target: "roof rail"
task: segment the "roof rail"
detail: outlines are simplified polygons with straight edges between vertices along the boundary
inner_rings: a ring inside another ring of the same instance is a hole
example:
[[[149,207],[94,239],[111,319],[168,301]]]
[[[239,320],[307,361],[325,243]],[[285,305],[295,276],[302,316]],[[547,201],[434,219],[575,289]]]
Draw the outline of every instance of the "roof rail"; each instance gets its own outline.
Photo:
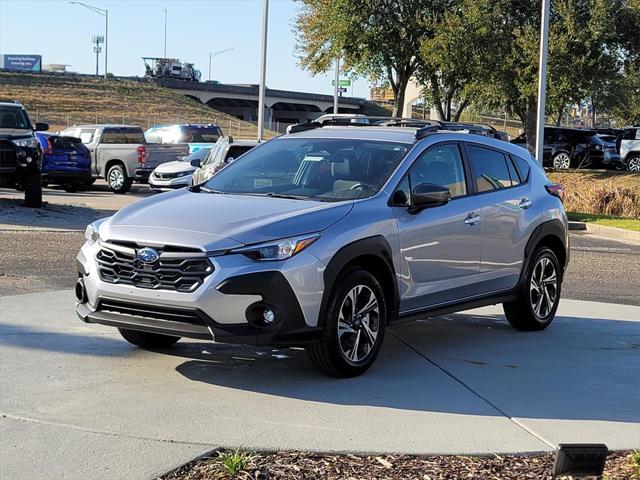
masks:
[[[418,129],[415,134],[415,136],[416,140],[420,140],[436,133],[437,133],[442,130],[440,126],[434,125],[429,125],[431,126],[426,126]]]
[[[306,122],[287,126],[286,130],[286,134],[290,134],[300,132],[311,130],[322,127],[322,124],[316,121],[309,121],[311,122]]]

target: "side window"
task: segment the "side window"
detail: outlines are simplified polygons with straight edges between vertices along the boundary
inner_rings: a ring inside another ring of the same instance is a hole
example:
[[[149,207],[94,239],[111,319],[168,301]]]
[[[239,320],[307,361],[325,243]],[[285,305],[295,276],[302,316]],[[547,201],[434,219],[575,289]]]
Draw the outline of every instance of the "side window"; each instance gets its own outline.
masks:
[[[506,156],[506,161],[511,181],[511,185],[514,186],[521,184],[521,180],[513,163],[512,159],[508,156]]]
[[[80,129],[79,135],[78,136],[83,144],[91,144],[94,138],[95,130],[91,129]]]
[[[472,145],[468,145],[467,150],[471,159],[472,166],[476,180],[476,185],[478,192],[484,192],[499,189],[511,187],[511,179],[505,157],[501,152]]]
[[[410,189],[409,178],[406,174],[403,179],[398,186],[394,193],[392,197],[392,204],[395,206],[408,206],[411,204],[410,200],[411,196]]]
[[[121,132],[117,129],[106,129],[103,133],[101,143],[108,144],[120,144],[124,143],[124,138]]]
[[[121,128],[120,131],[122,135],[123,139],[123,143],[132,144],[144,144],[145,140],[144,135],[141,129],[133,128]]]
[[[515,163],[522,183],[527,182],[529,175],[530,169],[530,165],[528,161],[518,156],[513,155],[511,158]]]
[[[418,184],[425,183],[433,184],[446,187],[450,189],[452,198],[466,195],[467,193],[462,157],[458,145],[452,144],[431,147],[418,158],[411,167],[409,173],[411,188],[415,188]]]

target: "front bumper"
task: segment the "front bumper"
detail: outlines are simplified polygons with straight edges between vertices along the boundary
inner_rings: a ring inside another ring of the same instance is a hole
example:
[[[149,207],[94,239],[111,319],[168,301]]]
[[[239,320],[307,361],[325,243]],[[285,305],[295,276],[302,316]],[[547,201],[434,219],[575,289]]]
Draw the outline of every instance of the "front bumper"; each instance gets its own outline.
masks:
[[[76,303],[76,311],[80,319],[88,323],[97,323],[122,328],[190,338],[213,340],[217,342],[258,345],[303,345],[315,342],[320,330],[317,326],[317,317],[322,296],[322,273],[324,269],[313,256],[302,253],[285,262],[277,262],[278,270],[274,269],[276,262],[264,264],[252,261],[241,255],[227,255],[209,258],[214,267],[213,271],[193,293],[139,288],[130,285],[107,283],[100,278],[95,256],[100,246],[87,243],[83,247],[76,260],[79,277],[84,286],[86,301]],[[262,320],[262,312],[266,309],[273,310],[276,319],[271,325]]]
[[[153,170],[154,169],[149,169],[139,168],[134,170],[134,180],[140,182],[147,182]]]
[[[191,177],[191,175],[185,175],[185,176],[168,179],[158,179],[153,175],[151,175],[148,181],[151,188],[155,190],[170,190],[182,188],[189,186]]]

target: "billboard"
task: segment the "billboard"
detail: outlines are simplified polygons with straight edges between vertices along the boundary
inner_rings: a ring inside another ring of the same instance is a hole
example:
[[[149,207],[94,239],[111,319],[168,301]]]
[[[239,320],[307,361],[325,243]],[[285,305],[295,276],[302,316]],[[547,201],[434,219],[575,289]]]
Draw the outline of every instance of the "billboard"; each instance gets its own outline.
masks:
[[[42,56],[40,55],[5,54],[0,56],[0,68],[2,69],[14,71],[41,72],[42,68]]]

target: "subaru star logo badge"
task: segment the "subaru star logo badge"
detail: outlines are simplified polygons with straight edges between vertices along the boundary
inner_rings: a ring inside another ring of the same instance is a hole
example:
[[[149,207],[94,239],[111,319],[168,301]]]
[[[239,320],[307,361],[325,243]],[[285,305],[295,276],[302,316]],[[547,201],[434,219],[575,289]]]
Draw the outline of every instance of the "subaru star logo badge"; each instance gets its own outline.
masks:
[[[137,259],[144,263],[153,263],[159,259],[160,255],[155,249],[146,247],[137,251]]]

